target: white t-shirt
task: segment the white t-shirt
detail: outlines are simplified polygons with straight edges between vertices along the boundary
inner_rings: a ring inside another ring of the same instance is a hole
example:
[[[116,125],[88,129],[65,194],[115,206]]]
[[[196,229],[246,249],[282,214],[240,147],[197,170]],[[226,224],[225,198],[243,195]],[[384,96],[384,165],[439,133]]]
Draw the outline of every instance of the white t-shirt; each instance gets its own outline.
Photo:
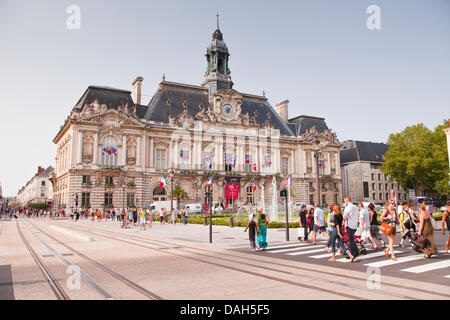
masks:
[[[365,209],[361,209],[359,212],[359,223],[361,228],[368,229],[370,228],[370,215],[369,211]],[[362,224],[362,220],[364,217],[364,227]]]
[[[356,230],[358,226],[358,219],[359,215],[358,208],[353,203],[349,203],[344,210],[344,217],[343,215],[344,220],[347,220],[347,226],[351,229],[352,229]]]
[[[324,226],[325,225],[324,216],[324,212],[323,210],[319,208],[315,208],[314,213],[314,222],[316,225],[316,221],[320,226]]]

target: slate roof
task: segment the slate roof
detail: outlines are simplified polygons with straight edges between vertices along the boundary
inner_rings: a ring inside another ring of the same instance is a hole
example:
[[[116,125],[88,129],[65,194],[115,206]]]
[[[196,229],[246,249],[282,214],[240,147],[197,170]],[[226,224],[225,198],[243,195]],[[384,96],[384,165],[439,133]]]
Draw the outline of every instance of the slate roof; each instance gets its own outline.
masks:
[[[189,114],[194,117],[200,110],[201,105],[207,107],[209,103],[208,96],[208,89],[203,87],[163,81],[160,88],[151,99],[148,106],[142,105],[135,105],[132,99],[130,91],[108,87],[96,86],[89,86],[74,108],[74,111],[80,112],[87,105],[97,100],[100,105],[104,104],[109,108],[117,109],[118,107],[123,105],[136,106],[136,113],[139,118],[151,121],[169,123],[169,115],[177,115],[183,112],[183,102],[187,102]],[[241,108],[243,113],[248,113],[252,118],[257,110],[256,120],[260,125],[268,119],[272,126],[280,130],[280,134],[289,136],[302,135],[315,126],[320,133],[328,129],[327,125],[324,118],[315,117],[303,115],[289,120],[286,124],[281,118],[265,97],[258,96],[241,93],[243,97]],[[267,114],[271,114],[269,119]]]
[[[344,141],[342,144],[343,146],[340,152],[340,158],[341,164],[358,161],[365,161],[379,163],[383,163],[384,161],[383,155],[387,152],[388,148],[387,144],[381,143],[366,142],[360,141],[355,141],[352,140],[348,141]]]
[[[116,109],[120,106],[127,105],[131,107],[135,105],[131,97],[131,92],[125,90],[108,87],[98,86],[89,86],[83,95],[77,103],[75,107],[76,111],[82,111],[85,105],[93,103],[96,99],[100,105],[105,104],[109,110],[111,108]]]
[[[289,120],[289,123],[295,125],[296,133],[296,135],[302,135],[315,126],[318,132],[323,132],[328,129],[328,127],[326,123],[324,118],[315,117],[303,115]]]
[[[194,117],[201,109],[200,105],[207,107],[209,104],[207,88],[176,83],[168,82],[161,82],[162,89],[158,91],[150,101],[148,110],[145,116],[146,120],[158,122],[168,122],[169,115],[177,115],[182,113],[184,109],[182,104],[186,101],[188,105],[187,109],[190,115]],[[254,116],[255,111],[257,111],[256,121],[261,124],[268,120],[275,128],[280,129],[280,133],[286,135],[294,135],[294,132],[290,130],[289,126],[281,119],[277,113],[269,103],[267,99],[263,97],[242,94],[243,96],[241,108],[243,113],[248,113],[250,117]],[[271,115],[270,120],[266,115],[270,113]]]
[[[37,176],[42,177],[48,177],[51,171],[55,169],[51,166],[48,167],[48,168],[43,171],[39,174],[37,174]]]

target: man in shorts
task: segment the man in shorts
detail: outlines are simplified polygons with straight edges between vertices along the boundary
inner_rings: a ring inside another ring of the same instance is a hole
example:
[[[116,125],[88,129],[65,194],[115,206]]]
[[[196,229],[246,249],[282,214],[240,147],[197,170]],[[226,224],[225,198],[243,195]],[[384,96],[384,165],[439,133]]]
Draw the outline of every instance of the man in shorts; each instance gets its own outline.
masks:
[[[313,239],[313,245],[316,245],[316,241],[317,233],[321,233],[327,240],[329,237],[326,231],[324,211],[319,207],[319,203],[317,202],[315,203],[314,218]]]

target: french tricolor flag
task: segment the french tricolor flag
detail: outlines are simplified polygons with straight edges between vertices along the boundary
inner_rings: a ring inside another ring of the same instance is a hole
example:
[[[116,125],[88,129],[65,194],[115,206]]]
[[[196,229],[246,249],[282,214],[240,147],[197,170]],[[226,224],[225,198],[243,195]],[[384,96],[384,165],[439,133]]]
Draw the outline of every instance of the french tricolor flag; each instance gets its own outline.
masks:
[[[167,177],[165,176],[161,179],[160,183],[160,187],[163,188],[166,186],[167,181]]]
[[[253,190],[254,191],[256,191],[257,187],[256,183],[256,179],[254,179]]]
[[[212,186],[214,183],[214,177],[213,175],[207,183],[208,186]]]
[[[292,184],[292,177],[290,177],[286,179],[286,186],[291,186]]]

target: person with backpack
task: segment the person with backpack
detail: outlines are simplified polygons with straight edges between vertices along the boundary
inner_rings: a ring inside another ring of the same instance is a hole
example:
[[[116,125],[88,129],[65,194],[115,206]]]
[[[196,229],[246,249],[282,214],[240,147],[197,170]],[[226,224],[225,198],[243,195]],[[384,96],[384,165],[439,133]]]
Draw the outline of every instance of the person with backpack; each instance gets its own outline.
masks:
[[[405,243],[406,238],[409,238],[409,242],[411,242],[413,235],[416,231],[416,222],[417,218],[414,213],[409,211],[409,207],[410,206],[406,205],[402,207],[403,211],[399,213],[399,221],[402,228],[402,238],[400,242],[399,246],[405,248],[404,241]]]

